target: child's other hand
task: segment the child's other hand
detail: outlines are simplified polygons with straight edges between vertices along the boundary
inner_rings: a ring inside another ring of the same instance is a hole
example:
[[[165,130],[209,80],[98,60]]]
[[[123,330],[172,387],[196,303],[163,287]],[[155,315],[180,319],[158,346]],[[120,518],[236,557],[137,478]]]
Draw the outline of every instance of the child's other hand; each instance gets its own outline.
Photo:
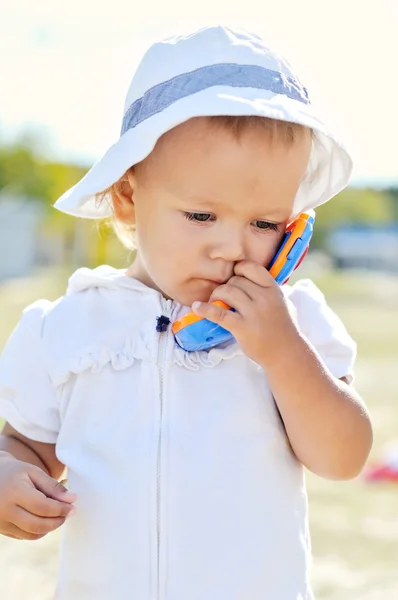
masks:
[[[298,333],[296,322],[295,308],[285,297],[280,287],[266,269],[258,263],[243,261],[236,264],[235,269],[235,275],[226,283],[216,288],[212,294],[208,303],[195,303],[192,307],[196,314],[220,325],[232,333],[246,355],[263,367],[269,366],[282,358],[287,344],[295,339]],[[235,312],[210,304],[216,300],[221,300],[234,308]]]
[[[67,517],[73,514],[75,510],[72,503],[76,500],[76,496],[72,494],[60,483],[49,476],[40,468],[20,461],[6,453],[0,453],[0,534],[17,539],[36,540],[61,526]]]

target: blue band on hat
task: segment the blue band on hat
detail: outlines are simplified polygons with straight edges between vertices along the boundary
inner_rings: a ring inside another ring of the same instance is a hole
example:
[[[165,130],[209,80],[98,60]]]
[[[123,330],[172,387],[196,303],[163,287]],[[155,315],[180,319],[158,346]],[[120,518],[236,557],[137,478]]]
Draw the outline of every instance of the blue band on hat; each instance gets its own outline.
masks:
[[[188,96],[214,86],[227,86],[241,88],[254,88],[266,90],[279,94],[306,104],[310,104],[307,90],[296,80],[279,72],[255,65],[245,65],[222,63],[199,68],[193,71],[179,75],[167,81],[161,83],[151,88],[140,98],[135,101],[126,112],[122,124],[121,135],[135,127],[140,123],[163,110],[175,102]]]

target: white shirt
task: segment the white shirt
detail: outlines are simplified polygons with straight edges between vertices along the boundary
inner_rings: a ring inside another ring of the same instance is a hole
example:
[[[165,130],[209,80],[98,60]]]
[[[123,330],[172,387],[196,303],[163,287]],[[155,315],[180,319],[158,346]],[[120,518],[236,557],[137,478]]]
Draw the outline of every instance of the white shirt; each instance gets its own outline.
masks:
[[[169,327],[167,333],[156,333],[156,316],[165,315],[173,321],[189,310],[119,271],[107,266],[92,270],[80,269],[71,277],[66,295],[55,302],[41,300],[27,308],[4,350],[0,363],[0,414],[29,439],[56,444],[57,458],[67,466],[70,489],[78,495],[76,515],[64,524],[56,600],[311,600],[309,579],[310,547],[303,469],[291,453],[286,435],[263,370],[244,355],[236,343],[206,352],[186,353],[176,345]],[[350,376],[355,355],[355,344],[313,283],[307,279],[284,289],[297,308],[299,326],[335,377]]]

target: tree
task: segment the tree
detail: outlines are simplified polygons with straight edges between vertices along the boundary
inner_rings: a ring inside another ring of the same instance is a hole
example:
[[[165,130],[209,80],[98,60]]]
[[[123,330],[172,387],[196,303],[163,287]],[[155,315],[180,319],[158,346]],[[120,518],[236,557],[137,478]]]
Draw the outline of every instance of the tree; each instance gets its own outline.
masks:
[[[389,197],[390,201],[392,220],[396,223],[398,223],[398,187],[391,187],[385,190]]]

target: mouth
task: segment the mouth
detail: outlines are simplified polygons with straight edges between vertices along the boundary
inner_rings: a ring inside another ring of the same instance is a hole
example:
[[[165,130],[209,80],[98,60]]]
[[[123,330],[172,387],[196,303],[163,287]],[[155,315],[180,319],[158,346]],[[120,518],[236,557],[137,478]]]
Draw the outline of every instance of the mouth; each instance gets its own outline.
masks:
[[[217,286],[224,284],[225,283],[229,280],[224,278],[222,279],[207,279],[206,277],[205,281],[207,281],[207,282]]]

